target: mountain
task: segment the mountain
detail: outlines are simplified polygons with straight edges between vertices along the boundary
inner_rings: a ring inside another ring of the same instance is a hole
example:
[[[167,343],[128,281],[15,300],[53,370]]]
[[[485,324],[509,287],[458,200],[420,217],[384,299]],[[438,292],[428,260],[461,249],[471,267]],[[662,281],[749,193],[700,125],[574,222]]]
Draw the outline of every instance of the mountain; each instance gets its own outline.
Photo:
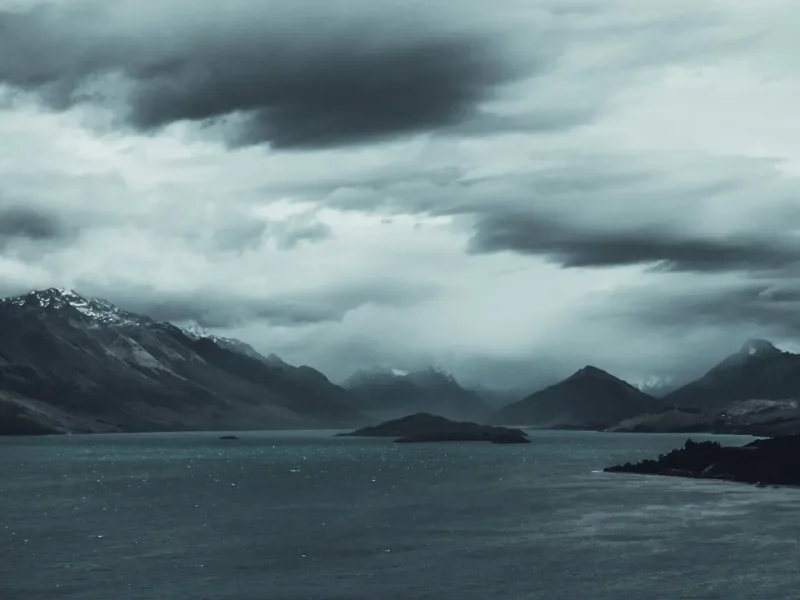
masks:
[[[358,407],[363,411],[373,416],[383,419],[393,419],[419,412],[426,412],[453,419],[483,420],[491,411],[482,397],[475,392],[462,387],[451,374],[436,368],[431,368],[410,372],[379,368],[357,372],[344,382],[343,386],[359,399]]]
[[[688,379],[684,378],[679,379],[673,378],[663,378],[654,376],[634,384],[634,387],[647,394],[656,398],[661,398],[673,392],[683,386]]]
[[[106,300],[84,297],[71,290],[51,288],[0,301],[0,429],[0,433],[18,433],[336,427],[348,427],[369,422],[355,406],[355,397],[312,368],[290,366],[276,357],[264,357],[242,341],[217,337],[195,329],[187,330],[121,309]]]
[[[489,419],[489,423],[516,425],[533,425],[547,427],[562,427],[596,429],[604,429],[626,419],[652,411],[657,404],[655,399],[627,383],[596,367],[587,366],[560,382],[535,393],[496,412]]]
[[[800,355],[782,351],[766,340],[754,339],[746,342],[739,351],[729,356],[698,379],[663,397],[662,401],[667,405],[708,409],[717,409],[739,401],[758,399],[778,400],[796,398],[800,398]]]
[[[659,433],[680,433],[695,432],[721,434],[735,434],[761,436],[800,434],[800,400],[756,400],[737,401],[722,408],[705,410],[693,408],[665,407],[660,411],[624,420],[609,429],[616,432]]]

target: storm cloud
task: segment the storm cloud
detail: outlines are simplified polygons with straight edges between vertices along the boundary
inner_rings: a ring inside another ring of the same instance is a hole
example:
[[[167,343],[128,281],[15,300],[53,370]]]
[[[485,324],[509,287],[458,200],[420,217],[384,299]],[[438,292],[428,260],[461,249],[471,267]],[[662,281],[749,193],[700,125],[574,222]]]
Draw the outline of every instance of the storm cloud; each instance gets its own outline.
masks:
[[[628,155],[594,155],[571,147],[565,151],[516,157],[506,164],[476,176],[471,170],[435,166],[410,173],[402,171],[364,182],[338,181],[334,192],[325,197],[325,203],[349,210],[374,210],[388,214],[422,214],[455,218],[464,230],[472,232],[466,249],[474,255],[507,252],[542,257],[564,268],[583,268],[639,265],[666,271],[707,272],[741,271],[755,273],[800,266],[800,205],[794,199],[800,196],[800,181],[782,172],[780,163],[759,158],[687,156],[664,154],[656,160]]]
[[[752,332],[752,337],[765,332],[779,339],[791,338],[800,334],[800,279],[786,281],[743,281],[727,280],[695,281],[691,293],[676,295],[658,284],[648,289],[633,287],[621,296],[625,303],[612,312],[620,314],[623,306],[627,318],[632,315],[653,327],[664,328],[675,327],[678,315],[681,327],[702,329],[708,327],[733,327],[737,329],[743,326]],[[800,269],[795,274],[800,277]]]
[[[696,237],[653,227],[617,230],[612,227],[604,230],[587,228],[547,219],[538,219],[534,216],[509,214],[489,217],[480,221],[475,235],[470,241],[470,249],[475,252],[512,251],[543,256],[565,267],[601,267],[644,264],[667,270],[692,271],[719,271],[734,270],[749,271],[770,270],[793,265],[800,266],[800,240],[783,232],[773,237],[750,237],[747,233],[722,237]]]
[[[17,210],[0,214],[0,294],[53,286],[73,287],[163,320],[198,323],[294,363],[311,363],[337,379],[371,363],[410,369],[436,363],[473,382],[498,386],[550,381],[592,362],[634,382],[685,373],[739,348],[748,336],[789,343],[798,335],[800,275],[800,159],[796,113],[800,74],[795,62],[800,14],[790,3],[646,2],[635,0],[464,0],[459,2],[234,0],[217,6],[188,0],[0,0],[0,183]]]
[[[602,168],[607,159],[599,161],[572,160],[572,169],[546,167],[528,179],[529,187],[519,186],[515,192],[492,204],[483,203],[475,208],[474,234],[468,248],[475,253],[506,251],[542,256],[564,267],[598,267],[642,265],[669,271],[709,272],[739,271],[756,273],[800,266],[800,206],[792,199],[800,195],[800,181],[781,172],[778,163],[762,160],[689,158],[664,156],[659,166],[640,159],[632,161],[635,167],[621,167],[629,157],[620,157],[614,166]]]
[[[25,239],[35,241],[47,241],[61,239],[68,235],[68,230],[64,223],[56,216],[39,210],[20,207],[4,207],[0,202],[0,248],[5,243],[15,239]]]
[[[529,55],[524,70],[503,55],[503,41],[498,32],[453,18],[450,28],[432,27],[436,11],[419,6],[401,7],[392,1],[380,10],[354,1],[301,6],[281,0],[262,2],[233,1],[225,10],[183,2],[167,7],[152,3],[80,1],[39,5],[21,12],[0,11],[0,82],[36,93],[51,106],[60,110],[85,102],[113,107],[131,127],[150,132],[179,121],[223,124],[226,140],[233,145],[269,143],[276,148],[302,148],[336,146],[442,128],[475,119],[479,105],[491,98],[496,87],[546,68],[545,56]]]

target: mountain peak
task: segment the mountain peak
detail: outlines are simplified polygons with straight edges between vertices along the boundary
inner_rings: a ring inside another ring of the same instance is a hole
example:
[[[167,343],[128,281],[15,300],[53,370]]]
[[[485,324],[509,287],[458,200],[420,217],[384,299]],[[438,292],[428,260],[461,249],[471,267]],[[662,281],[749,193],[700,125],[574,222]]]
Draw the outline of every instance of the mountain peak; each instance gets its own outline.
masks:
[[[46,309],[50,312],[61,313],[65,311],[74,316],[74,311],[94,322],[108,325],[139,324],[150,321],[149,319],[123,310],[106,300],[99,298],[88,298],[71,289],[59,287],[52,287],[40,290],[34,290],[24,295],[0,300],[0,304],[36,309]]]
[[[601,369],[591,365],[587,365],[575,372],[571,377],[580,377],[587,376],[608,378],[612,378],[616,379],[613,375]]]
[[[757,355],[771,354],[780,353],[780,350],[773,345],[770,341],[763,339],[751,339],[746,341],[740,350],[739,354],[750,356]]]
[[[489,423],[508,423],[554,427],[607,428],[623,420],[652,411],[654,401],[652,397],[602,369],[587,365],[565,379],[530,395],[501,409],[489,419]]]
[[[9,303],[19,305],[36,306],[44,308],[51,307],[55,308],[76,303],[86,302],[86,299],[72,289],[56,287],[39,290],[33,290],[24,295],[13,298],[5,299]]]

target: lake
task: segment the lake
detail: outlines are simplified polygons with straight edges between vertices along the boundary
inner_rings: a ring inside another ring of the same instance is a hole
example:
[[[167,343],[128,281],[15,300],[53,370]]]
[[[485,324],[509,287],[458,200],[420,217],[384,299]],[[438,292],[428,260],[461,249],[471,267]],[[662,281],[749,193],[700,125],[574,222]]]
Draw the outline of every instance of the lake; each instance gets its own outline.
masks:
[[[800,581],[795,547],[800,537],[800,490],[759,488],[731,483],[600,473],[604,466],[657,455],[682,444],[686,436],[537,431],[528,445],[454,444],[397,445],[388,440],[333,437],[333,432],[244,432],[238,441],[219,441],[220,433],[139,434],[0,439],[0,599],[5,600],[335,600],[468,600],[737,599],[797,597]],[[742,443],[750,438],[718,436],[723,443]]]

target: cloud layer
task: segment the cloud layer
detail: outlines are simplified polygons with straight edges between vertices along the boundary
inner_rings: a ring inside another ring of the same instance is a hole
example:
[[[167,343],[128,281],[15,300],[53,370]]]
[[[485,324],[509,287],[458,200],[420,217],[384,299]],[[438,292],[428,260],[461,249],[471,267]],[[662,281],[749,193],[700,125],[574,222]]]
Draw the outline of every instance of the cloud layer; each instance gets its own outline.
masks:
[[[407,369],[433,362],[493,385],[543,381],[591,362],[634,380],[696,371],[757,335],[790,345],[797,337],[800,308],[800,157],[796,114],[800,69],[784,57],[797,55],[798,13],[781,2],[725,3],[557,0],[484,2],[232,1],[221,7],[188,2],[57,0],[36,3],[0,1],[0,294],[53,285],[73,286],[163,319],[201,323],[295,362],[311,362],[337,378],[376,362]]]
[[[63,109],[84,102],[114,106],[127,124],[141,131],[153,131],[184,120],[209,124],[225,120],[227,140],[235,146],[268,142],[277,149],[335,146],[442,128],[476,118],[479,105],[491,97],[495,87],[543,69],[545,60],[530,55],[524,70],[506,59],[498,31],[447,15],[451,26],[442,29],[441,10],[389,2],[379,8],[355,1],[297,5],[284,0],[228,3],[225,10],[181,1],[169,4],[125,1],[114,3],[83,0],[41,5],[27,11],[0,13],[0,81],[36,93],[54,108]]]

